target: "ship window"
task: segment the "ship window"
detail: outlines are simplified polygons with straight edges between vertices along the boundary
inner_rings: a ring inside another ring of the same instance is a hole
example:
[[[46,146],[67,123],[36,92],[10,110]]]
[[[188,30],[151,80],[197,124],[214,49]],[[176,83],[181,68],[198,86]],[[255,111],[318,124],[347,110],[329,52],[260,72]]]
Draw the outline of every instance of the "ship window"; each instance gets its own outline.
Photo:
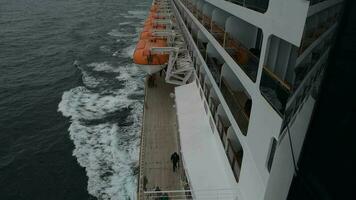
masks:
[[[275,153],[277,145],[277,140],[274,138],[272,138],[271,143],[270,150],[267,161],[267,170],[270,172],[272,166],[273,160]]]

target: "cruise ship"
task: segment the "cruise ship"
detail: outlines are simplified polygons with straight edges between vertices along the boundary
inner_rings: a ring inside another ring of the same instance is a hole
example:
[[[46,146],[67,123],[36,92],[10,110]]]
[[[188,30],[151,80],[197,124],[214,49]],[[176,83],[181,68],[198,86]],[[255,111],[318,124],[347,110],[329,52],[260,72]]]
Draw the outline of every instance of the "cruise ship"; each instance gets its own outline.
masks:
[[[290,189],[298,171],[298,163],[313,114],[330,51],[343,9],[343,0],[337,0],[154,0],[134,53],[133,61],[147,72],[140,152],[137,199],[199,199],[264,200],[288,200]],[[175,171],[170,157],[174,152],[178,153],[180,159]]]

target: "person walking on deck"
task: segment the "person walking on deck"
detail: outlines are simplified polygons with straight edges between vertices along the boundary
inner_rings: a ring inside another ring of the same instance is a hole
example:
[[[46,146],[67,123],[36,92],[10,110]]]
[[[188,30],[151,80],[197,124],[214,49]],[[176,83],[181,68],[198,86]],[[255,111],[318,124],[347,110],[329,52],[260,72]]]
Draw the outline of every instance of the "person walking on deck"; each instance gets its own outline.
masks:
[[[178,164],[179,162],[179,156],[177,152],[175,152],[171,155],[171,159],[173,166],[173,172],[175,172]]]

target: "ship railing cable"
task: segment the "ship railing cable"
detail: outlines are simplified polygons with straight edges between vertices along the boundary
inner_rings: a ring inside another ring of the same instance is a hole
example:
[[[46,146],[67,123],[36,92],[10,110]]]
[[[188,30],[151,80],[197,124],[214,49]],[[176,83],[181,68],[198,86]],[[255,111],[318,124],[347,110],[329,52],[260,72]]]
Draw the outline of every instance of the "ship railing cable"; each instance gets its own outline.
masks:
[[[238,189],[235,188],[231,189],[220,189],[198,190],[178,190],[156,191],[145,191],[144,194],[144,200],[148,200],[163,199],[165,198],[177,200],[189,199],[193,199],[200,198],[198,199],[217,200],[236,199],[237,194],[237,190]]]

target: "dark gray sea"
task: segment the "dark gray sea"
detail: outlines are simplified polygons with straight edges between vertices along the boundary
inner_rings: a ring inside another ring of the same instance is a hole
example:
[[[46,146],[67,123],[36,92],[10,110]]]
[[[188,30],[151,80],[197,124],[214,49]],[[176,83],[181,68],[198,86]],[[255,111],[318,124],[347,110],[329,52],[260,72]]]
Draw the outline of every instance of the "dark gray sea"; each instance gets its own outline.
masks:
[[[131,59],[140,29],[147,14],[151,1],[147,0],[0,0],[0,200],[58,200],[105,199],[119,200],[132,198],[136,190],[140,132],[143,96],[143,73],[132,63]]]

